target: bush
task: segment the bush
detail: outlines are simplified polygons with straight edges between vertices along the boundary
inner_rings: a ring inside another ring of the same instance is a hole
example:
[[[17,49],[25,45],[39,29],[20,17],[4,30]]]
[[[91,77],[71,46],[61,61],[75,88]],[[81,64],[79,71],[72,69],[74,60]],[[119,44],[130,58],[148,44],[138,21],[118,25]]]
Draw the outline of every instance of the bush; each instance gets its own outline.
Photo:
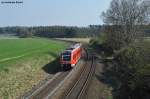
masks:
[[[135,43],[126,48],[120,52],[115,56],[115,61],[117,64],[112,67],[116,69],[112,69],[116,77],[119,82],[117,83],[120,83],[117,90],[118,90],[116,95],[116,99],[150,99],[150,47],[150,43],[146,42],[141,42],[143,43]]]
[[[90,44],[90,46],[94,48],[98,53],[102,54],[103,52],[104,56],[112,56],[113,52],[113,49],[105,43],[105,39],[104,35],[100,35],[99,37],[95,39],[91,39]]]

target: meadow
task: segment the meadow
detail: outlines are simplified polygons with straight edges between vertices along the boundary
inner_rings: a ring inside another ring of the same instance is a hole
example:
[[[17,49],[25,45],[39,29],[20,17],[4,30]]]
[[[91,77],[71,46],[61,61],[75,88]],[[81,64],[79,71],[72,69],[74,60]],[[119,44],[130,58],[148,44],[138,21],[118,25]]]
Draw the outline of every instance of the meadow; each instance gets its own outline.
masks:
[[[59,53],[65,49],[69,44],[68,43],[52,40],[40,38],[23,38],[21,39],[0,39],[0,99],[14,99],[21,94],[28,90],[34,85],[44,78],[49,75],[53,76],[53,74],[49,74],[42,69],[45,65],[55,60]]]

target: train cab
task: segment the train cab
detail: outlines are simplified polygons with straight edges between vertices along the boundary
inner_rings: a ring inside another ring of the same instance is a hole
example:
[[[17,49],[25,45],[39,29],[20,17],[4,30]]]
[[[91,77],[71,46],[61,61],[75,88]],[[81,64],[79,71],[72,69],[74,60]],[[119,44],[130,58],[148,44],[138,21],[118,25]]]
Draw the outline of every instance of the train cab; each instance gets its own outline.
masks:
[[[81,57],[81,44],[76,44],[72,46],[63,51],[63,52],[60,57],[60,62],[62,69],[69,69],[75,66],[80,59]]]

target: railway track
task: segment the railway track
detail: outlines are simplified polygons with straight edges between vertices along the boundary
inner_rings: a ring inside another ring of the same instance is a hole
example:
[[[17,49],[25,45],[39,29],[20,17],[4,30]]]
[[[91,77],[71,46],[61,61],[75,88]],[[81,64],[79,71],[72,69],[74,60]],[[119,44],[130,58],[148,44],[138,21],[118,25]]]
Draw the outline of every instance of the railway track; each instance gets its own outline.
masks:
[[[56,86],[57,88],[58,83],[60,83],[60,81],[61,81],[68,75],[69,71],[65,72],[62,72],[58,74],[53,78],[49,81],[44,84],[37,89],[31,92],[26,93],[21,99],[44,99],[42,98],[46,97],[46,95],[50,93]]]
[[[39,88],[31,93],[24,95],[22,99],[83,99],[85,94],[86,94],[86,90],[91,79],[95,69],[94,60],[94,59],[93,55],[89,54],[86,51],[86,54],[84,58],[85,62],[83,67],[75,78],[73,82],[68,86],[70,87],[65,89],[67,90],[64,90],[63,96],[62,94],[59,98],[54,98],[57,92],[59,93],[59,89],[61,89],[63,87],[64,83],[68,83],[65,81],[68,80],[72,77],[69,76],[73,75],[70,73],[74,71],[69,72],[71,71],[62,72],[56,76],[56,77]]]
[[[94,56],[92,55],[88,55],[88,57],[86,65],[83,69],[81,74],[79,78],[75,83],[70,89],[70,91],[69,89],[66,95],[65,95],[63,99],[85,99],[86,89],[87,89],[90,82],[94,73],[95,69]]]

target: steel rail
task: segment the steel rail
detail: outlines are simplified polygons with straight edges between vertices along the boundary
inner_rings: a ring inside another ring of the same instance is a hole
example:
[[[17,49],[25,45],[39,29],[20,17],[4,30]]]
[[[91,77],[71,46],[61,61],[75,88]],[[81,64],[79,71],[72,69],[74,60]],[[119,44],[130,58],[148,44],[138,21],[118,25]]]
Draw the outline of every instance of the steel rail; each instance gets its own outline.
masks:
[[[69,90],[63,99],[83,99],[85,93],[89,83],[91,81],[92,77],[92,76],[94,73],[95,67],[93,54],[92,56],[88,55],[87,54],[88,58],[87,61],[87,65],[85,65],[84,70],[83,68],[82,73],[79,78],[76,82]],[[92,60],[89,59],[92,58]]]

